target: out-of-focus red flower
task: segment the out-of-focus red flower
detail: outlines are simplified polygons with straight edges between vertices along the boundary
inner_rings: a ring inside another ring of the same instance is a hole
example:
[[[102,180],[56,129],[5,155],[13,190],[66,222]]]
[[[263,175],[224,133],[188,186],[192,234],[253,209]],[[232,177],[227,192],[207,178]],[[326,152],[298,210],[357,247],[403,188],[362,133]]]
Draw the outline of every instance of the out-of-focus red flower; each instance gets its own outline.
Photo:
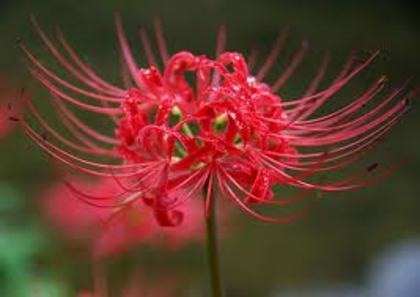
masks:
[[[180,206],[180,210],[186,214],[180,228],[162,228],[154,219],[150,208],[144,206],[142,201],[137,200],[120,208],[108,208],[92,206],[77,198],[72,190],[67,187],[64,183],[60,182],[42,194],[42,206],[49,221],[61,232],[70,239],[90,245],[93,255],[97,258],[121,253],[142,244],[149,244],[158,246],[168,249],[178,249],[191,242],[200,241],[204,235],[202,205],[196,200],[192,200]],[[105,193],[109,195],[120,191],[118,185],[111,181],[101,180],[91,182],[73,179],[72,184],[87,192]]]
[[[109,214],[110,209],[94,207],[82,202],[62,183],[57,183],[49,189],[42,193],[42,206],[48,219],[50,219],[56,227],[68,237],[73,240],[88,241],[92,240],[93,234],[99,231],[102,227],[100,222],[104,221]],[[82,183],[78,180],[77,184],[83,188],[92,188],[92,185],[87,182]],[[102,189],[106,192],[108,187]]]
[[[0,138],[2,138],[8,133],[9,129],[9,122],[7,118],[7,114],[6,107],[1,104],[0,102]]]
[[[73,190],[90,203],[108,207],[129,205],[139,198],[152,208],[159,224],[169,226],[181,224],[183,213],[177,208],[193,197],[202,196],[205,204],[211,205],[210,200],[219,195],[226,197],[247,213],[267,222],[289,222],[305,213],[307,208],[278,217],[269,216],[259,211],[263,205],[285,209],[308,195],[308,190],[343,191],[360,188],[391,172],[395,165],[380,171],[376,163],[340,180],[327,182],[316,181],[313,177],[323,173],[332,173],[358,161],[381,140],[406,112],[409,96],[404,88],[398,88],[378,98],[386,82],[385,77],[380,77],[350,103],[332,112],[323,115],[318,111],[333,99],[338,100],[337,94],[357,75],[373,61],[377,53],[362,61],[351,57],[325,89],[319,87],[328,69],[329,57],[325,57],[300,98],[284,98],[282,89],[304,59],[309,46],[305,41],[273,82],[264,82],[282,50],[286,34],[281,34],[270,53],[260,67],[255,67],[255,55],[251,54],[248,59],[238,52],[225,51],[225,32],[220,30],[215,58],[184,51],[169,55],[159,22],[155,27],[160,60],[153,53],[149,39],[144,30],[140,31],[145,57],[150,66],[142,69],[134,59],[120,22],[117,18],[117,33],[125,68],[124,86],[117,86],[104,80],[77,55],[61,33],[57,35],[60,51],[34,20],[34,27],[51,54],[72,77],[64,78],[54,73],[22,44],[22,48],[29,60],[31,73],[52,94],[51,102],[55,105],[68,134],[60,133],[40,115],[31,101],[27,102],[28,110],[40,123],[44,131],[53,137],[46,139],[25,121],[21,122],[26,133],[52,156],[73,168],[85,173],[113,178],[120,184],[119,194],[100,197],[88,195],[70,185]],[[115,124],[115,131],[99,131],[88,125],[68,105],[109,119]],[[301,191],[287,198],[280,187],[276,198],[273,189],[277,186],[291,186]],[[97,161],[100,155],[115,161]]]

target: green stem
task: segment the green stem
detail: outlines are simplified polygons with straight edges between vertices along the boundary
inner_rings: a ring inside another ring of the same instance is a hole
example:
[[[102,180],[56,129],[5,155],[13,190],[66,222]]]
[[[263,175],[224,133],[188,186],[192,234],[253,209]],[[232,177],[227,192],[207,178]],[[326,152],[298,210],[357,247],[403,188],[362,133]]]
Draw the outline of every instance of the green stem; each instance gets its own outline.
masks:
[[[208,263],[210,275],[210,279],[212,292],[212,297],[223,297],[224,295],[223,287],[221,277],[218,242],[217,238],[216,205],[214,197],[210,197],[210,203],[209,212],[206,216],[207,243]]]

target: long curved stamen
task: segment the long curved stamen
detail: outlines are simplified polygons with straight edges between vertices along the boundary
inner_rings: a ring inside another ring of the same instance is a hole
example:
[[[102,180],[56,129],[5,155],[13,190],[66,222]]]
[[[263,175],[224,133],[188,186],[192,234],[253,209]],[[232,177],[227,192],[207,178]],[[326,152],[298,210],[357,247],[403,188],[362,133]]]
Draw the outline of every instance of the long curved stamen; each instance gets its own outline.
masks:
[[[169,56],[166,43],[165,40],[161,23],[160,19],[155,19],[154,22],[154,26],[155,34],[158,46],[161,59],[165,65],[169,57]]]
[[[115,19],[117,34],[117,35],[120,45],[121,50],[129,71],[133,80],[139,88],[143,88],[142,84],[139,79],[138,76],[138,71],[139,69],[134,59],[127,41],[125,34],[123,30],[122,24],[120,19],[119,16],[116,16]]]
[[[61,54],[51,41],[46,35],[39,25],[35,18],[36,17],[31,16],[31,21],[35,30],[45,44],[47,48],[58,62],[70,73],[81,82],[84,83],[93,89],[100,93],[106,94],[112,96],[118,96],[118,92],[112,91],[105,89],[99,84],[95,81],[93,81],[88,77],[87,77],[81,73]]]
[[[256,75],[257,80],[262,80],[268,73],[274,65],[275,62],[278,57],[283,49],[288,33],[288,29],[284,29],[278,36],[271,50],[264,63],[259,70]]]
[[[69,55],[72,59],[87,76],[91,79],[104,88],[110,91],[107,92],[113,93],[118,96],[124,95],[124,90],[109,83],[100,78],[94,70],[84,62],[82,60],[76,53],[76,52],[65,39],[64,36],[60,30],[57,30],[57,38],[62,45],[65,50]]]

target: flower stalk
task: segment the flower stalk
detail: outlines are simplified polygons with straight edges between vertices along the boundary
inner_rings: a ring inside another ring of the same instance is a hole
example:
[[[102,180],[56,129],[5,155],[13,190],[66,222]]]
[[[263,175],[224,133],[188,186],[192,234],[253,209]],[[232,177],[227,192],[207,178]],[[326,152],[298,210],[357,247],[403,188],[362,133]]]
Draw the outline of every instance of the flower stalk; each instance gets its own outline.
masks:
[[[221,275],[220,262],[220,257],[218,241],[217,230],[216,207],[216,199],[211,199],[214,197],[210,197],[209,203],[210,203],[208,211],[206,215],[206,222],[208,263],[210,279],[212,293],[211,297],[224,297],[224,292]],[[213,190],[211,195],[214,195]]]

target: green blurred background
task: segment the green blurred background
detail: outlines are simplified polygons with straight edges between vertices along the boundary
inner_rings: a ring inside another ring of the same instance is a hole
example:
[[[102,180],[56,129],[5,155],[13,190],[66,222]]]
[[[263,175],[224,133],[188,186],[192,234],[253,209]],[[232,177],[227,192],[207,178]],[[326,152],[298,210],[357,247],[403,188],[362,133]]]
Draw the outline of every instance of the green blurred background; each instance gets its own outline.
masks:
[[[312,47],[308,60],[299,76],[291,80],[283,94],[285,98],[298,94],[313,72],[322,54],[327,51],[333,55],[333,65],[338,66],[352,49],[371,51],[379,48],[383,50],[381,56],[353,86],[366,86],[370,79],[387,73],[391,86],[397,86],[411,77],[413,86],[417,85],[420,72],[420,29],[419,4],[416,0],[361,1],[277,1],[273,0],[117,1],[13,1],[1,0],[0,5],[0,76],[13,83],[17,89],[23,87],[35,96],[41,87],[32,82],[25,68],[23,55],[16,45],[16,39],[21,38],[35,53],[42,52],[41,45],[31,28],[28,16],[32,12],[51,34],[58,25],[80,54],[106,77],[117,78],[119,60],[113,21],[114,12],[119,12],[131,42],[136,44],[136,31],[141,25],[151,30],[153,18],[159,16],[162,20],[169,48],[172,52],[185,49],[198,53],[214,53],[216,28],[224,23],[228,31],[228,49],[249,53],[250,49],[258,46],[263,53],[267,52],[277,33],[287,25],[291,28],[288,53],[297,48],[301,39],[308,39]],[[412,238],[418,238],[420,229],[419,139],[420,111],[415,101],[412,110],[388,136],[385,143],[369,158],[373,160],[394,159],[407,154],[410,161],[396,173],[372,186],[349,193],[325,193],[320,205],[310,216],[290,225],[269,225],[239,214],[232,231],[222,241],[223,272],[229,296],[268,296],[278,290],[299,290],[319,284],[326,285],[349,284],[364,285],[371,261],[388,246]],[[51,176],[48,160],[19,130],[5,139],[1,139],[0,148],[0,296],[69,296],[82,289],[89,289],[92,285],[89,265],[83,252],[71,249],[59,236],[48,229],[40,213],[35,194],[49,183]],[[204,252],[201,246],[195,245],[177,253],[166,253],[147,248],[109,261],[113,289],[118,288],[127,277],[131,268],[140,263],[159,286],[157,275],[175,274],[189,284],[189,296],[204,296],[207,286]],[[34,282],[41,293],[34,293]],[[3,101],[13,101],[9,94]],[[351,90],[345,94],[350,99]]]

